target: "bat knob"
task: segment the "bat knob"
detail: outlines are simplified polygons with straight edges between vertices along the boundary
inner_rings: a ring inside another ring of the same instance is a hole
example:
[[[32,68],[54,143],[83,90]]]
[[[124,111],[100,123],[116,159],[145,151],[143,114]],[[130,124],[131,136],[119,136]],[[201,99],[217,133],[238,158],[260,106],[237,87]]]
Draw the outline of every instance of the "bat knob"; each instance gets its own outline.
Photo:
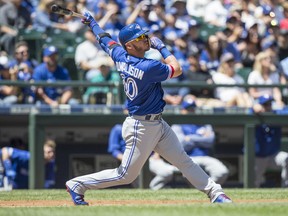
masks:
[[[59,10],[59,6],[55,4],[54,3],[51,7],[51,11],[54,12],[58,12]]]

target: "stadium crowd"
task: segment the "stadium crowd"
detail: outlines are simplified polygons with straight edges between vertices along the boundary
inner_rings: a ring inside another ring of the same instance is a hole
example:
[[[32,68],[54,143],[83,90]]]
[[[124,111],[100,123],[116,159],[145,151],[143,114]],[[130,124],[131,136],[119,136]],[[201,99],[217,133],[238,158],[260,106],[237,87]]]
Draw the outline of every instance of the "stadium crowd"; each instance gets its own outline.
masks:
[[[43,81],[71,81],[72,72],[60,63],[63,55],[57,43],[44,44],[40,48],[41,57],[33,59],[32,56],[39,52],[26,41],[19,40],[23,29],[28,29],[53,36],[55,29],[72,35],[74,48],[73,59],[77,68],[82,74],[83,79],[92,82],[119,81],[119,77],[107,55],[97,44],[93,35],[81,22],[79,18],[54,14],[50,12],[51,5],[55,3],[79,13],[89,10],[95,17],[101,27],[117,40],[116,36],[121,28],[126,25],[135,22],[150,30],[150,34],[154,34],[161,38],[181,63],[184,74],[173,82],[186,83],[193,81],[221,84],[286,84],[288,75],[288,2],[283,0],[147,0],[143,1],[101,0],[0,0],[0,44],[1,48],[0,61],[0,80]],[[165,101],[172,105],[180,105],[186,95],[192,95],[197,102],[197,106],[228,107],[234,106],[249,107],[262,95],[269,94],[275,99],[274,107],[284,107],[288,90],[279,88],[260,88],[218,87],[213,90],[205,88],[200,89],[191,87],[165,88]],[[118,94],[117,90],[111,91],[107,88],[101,88],[93,87],[84,89],[83,94],[73,99],[73,88],[35,88],[1,85],[0,90],[1,104],[26,103],[41,103],[53,105],[64,103],[107,103],[109,96]],[[151,49],[146,55],[147,58],[162,58],[156,50]],[[83,40],[78,43],[73,35],[82,35]],[[54,35],[60,40],[61,35]]]

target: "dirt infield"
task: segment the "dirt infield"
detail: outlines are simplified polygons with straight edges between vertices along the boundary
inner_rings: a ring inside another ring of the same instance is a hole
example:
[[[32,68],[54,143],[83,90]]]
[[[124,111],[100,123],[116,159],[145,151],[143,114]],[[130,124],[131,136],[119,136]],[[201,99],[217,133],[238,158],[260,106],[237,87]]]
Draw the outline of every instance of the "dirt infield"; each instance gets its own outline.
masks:
[[[90,200],[92,201],[86,200],[88,201],[90,206],[108,206],[143,205],[175,205],[188,204],[192,204],[203,203],[201,204],[209,203],[209,201],[195,200],[139,200],[121,200],[117,201],[117,200],[113,201],[109,200]],[[0,203],[0,207],[57,207],[74,206],[72,202],[73,201],[61,200],[43,200],[23,201],[17,200],[15,201],[1,201]],[[264,200],[234,200],[234,203],[288,203],[288,199],[266,199]]]

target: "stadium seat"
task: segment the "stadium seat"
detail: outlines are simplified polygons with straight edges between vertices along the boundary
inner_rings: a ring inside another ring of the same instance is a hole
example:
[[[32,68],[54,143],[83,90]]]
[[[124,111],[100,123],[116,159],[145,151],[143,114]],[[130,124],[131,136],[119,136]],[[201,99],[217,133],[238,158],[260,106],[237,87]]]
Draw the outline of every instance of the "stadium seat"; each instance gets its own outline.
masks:
[[[242,67],[244,68],[240,68],[235,72],[242,77],[247,84],[248,78],[248,77],[250,73],[252,70],[252,68],[246,67]]]

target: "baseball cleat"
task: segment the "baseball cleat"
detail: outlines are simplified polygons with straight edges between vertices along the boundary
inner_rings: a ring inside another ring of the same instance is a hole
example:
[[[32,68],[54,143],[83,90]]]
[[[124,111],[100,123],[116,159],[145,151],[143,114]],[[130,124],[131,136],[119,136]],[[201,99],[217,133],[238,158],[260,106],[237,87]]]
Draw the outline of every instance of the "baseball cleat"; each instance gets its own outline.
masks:
[[[70,195],[75,205],[87,205],[89,204],[85,201],[84,200],[84,195],[81,195],[74,192],[66,185],[67,191]]]
[[[213,202],[214,203],[232,203],[232,201],[228,196],[224,194],[220,194]]]

